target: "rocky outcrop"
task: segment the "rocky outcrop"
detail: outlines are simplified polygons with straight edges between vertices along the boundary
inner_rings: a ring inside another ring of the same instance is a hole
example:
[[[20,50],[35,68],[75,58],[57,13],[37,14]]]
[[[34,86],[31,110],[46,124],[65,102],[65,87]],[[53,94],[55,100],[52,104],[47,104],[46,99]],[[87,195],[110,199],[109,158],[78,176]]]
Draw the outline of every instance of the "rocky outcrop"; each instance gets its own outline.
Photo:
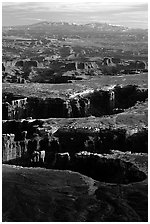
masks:
[[[137,101],[145,101],[148,97],[148,90],[134,85],[128,85],[126,86],[119,86],[111,87],[106,89],[90,90],[84,91],[80,93],[76,93],[72,95],[67,99],[55,98],[45,98],[47,99],[28,97],[30,98],[19,99],[15,99],[14,100],[15,96],[7,97],[7,99],[4,99],[3,108],[3,119],[19,119],[28,117],[39,118],[43,119],[53,117],[57,118],[58,117],[67,117],[65,118],[74,117],[87,117],[91,115],[98,117],[111,114],[117,113],[135,105]]]
[[[108,57],[106,57],[101,61],[86,61],[80,62],[75,60],[73,61],[66,61],[61,59],[52,61],[46,68],[44,64],[40,64],[35,60],[21,60],[10,62],[6,62],[2,64],[3,74],[3,82],[10,82],[14,83],[18,82],[20,83],[24,83],[24,81],[30,82],[47,83],[67,83],[71,80],[82,78],[81,74],[93,76],[101,74],[105,75],[128,74],[134,74],[139,73],[147,70],[147,66],[146,62],[139,60],[132,60],[126,61]],[[72,76],[67,75],[64,78],[65,73],[72,73]],[[18,81],[20,77],[24,79],[22,82]]]
[[[116,108],[120,108],[124,109],[128,108],[132,106],[138,101],[143,101],[147,98],[148,94],[148,90],[146,89],[139,88],[135,85],[128,85],[123,87],[119,86],[115,86],[114,88],[115,100],[115,106]]]
[[[28,80],[31,82],[46,83],[51,81],[52,79],[53,81],[54,82],[55,77],[53,76],[54,74],[54,70],[49,68],[37,67],[32,67],[30,71],[28,76]]]
[[[13,116],[12,113],[12,109],[11,105],[7,102],[3,103],[2,104],[2,119],[5,120],[11,120]]]
[[[19,120],[17,119],[22,119],[27,117],[27,98],[22,98],[24,99],[16,99],[11,101],[11,103],[5,102],[3,103],[2,108],[2,115],[4,120],[9,120],[14,119]]]
[[[118,72],[118,71],[117,67],[115,63],[113,63],[112,58],[109,58],[107,57],[103,59],[102,64],[100,67],[100,69],[101,69],[103,74],[106,75],[107,74],[108,75],[117,74]]]
[[[118,125],[112,126],[108,126],[104,125],[98,128],[85,128],[65,127],[59,128],[51,127],[51,125],[45,124],[43,120],[29,120],[15,121],[4,121],[3,124],[3,154],[6,155],[8,150],[10,155],[7,160],[4,155],[4,161],[10,162],[9,160],[15,159],[15,152],[17,155],[17,145],[23,147],[23,144],[26,144],[27,151],[30,157],[34,151],[45,151],[45,157],[47,165],[51,167],[54,161],[55,155],[57,153],[68,153],[73,156],[81,151],[86,151],[92,153],[96,153],[100,154],[105,153],[110,153],[114,150],[124,151],[130,151],[133,153],[148,153],[148,129],[145,127],[137,128],[125,126],[121,127]],[[13,140],[11,144],[7,136],[12,134]]]
[[[26,138],[31,139],[33,136],[37,131],[37,130],[41,128],[43,124],[43,121],[41,120],[36,120],[29,118],[26,121],[25,119],[19,120],[5,120],[3,121],[3,125],[2,130],[3,128],[3,134],[11,133],[15,134],[15,141],[19,141],[23,140],[24,132],[28,132],[26,134]],[[44,135],[46,132],[45,130]],[[50,130],[49,131],[50,133]]]
[[[19,161],[17,160],[21,158],[23,159],[25,154],[26,154],[27,150],[27,141],[25,139],[21,141],[15,141],[15,135],[13,134],[3,134],[2,139],[2,159],[3,163],[5,163],[10,162],[10,161],[15,163]]]
[[[146,62],[139,60],[129,60],[127,66],[125,66],[125,69],[131,70],[135,69],[136,70],[143,70],[147,68]]]
[[[46,135],[40,136],[34,132],[30,139],[27,139],[28,135],[27,131],[20,132],[20,139],[16,141],[15,134],[3,134],[2,143],[2,159],[3,163],[16,164],[26,166],[42,166],[47,168],[60,169],[66,169],[78,172],[91,177],[97,180],[107,182],[114,183],[127,184],[131,182],[137,182],[145,179],[146,175],[135,167],[132,163],[126,162],[114,157],[110,152],[115,150],[137,152],[143,152],[147,153],[148,145],[148,130],[146,129],[125,131],[119,129],[113,130],[109,129],[99,130],[99,132],[91,132],[91,130],[70,130],[62,129],[55,133],[56,137],[50,133]]]
[[[132,152],[136,152],[140,153],[142,148],[142,152],[148,153],[148,129],[146,128],[144,128],[140,130],[135,129],[132,133],[129,134],[128,132],[126,135],[126,148],[130,149]]]
[[[32,67],[37,67],[38,66],[38,62],[34,60],[25,60],[23,61],[22,59],[21,61],[17,61],[15,64],[15,66],[23,67],[25,69]]]
[[[39,153],[43,151],[46,155],[45,157],[46,161],[49,157],[49,153],[53,154],[54,155],[60,151],[59,141],[57,137],[51,136],[50,131],[47,136],[43,136],[41,137],[36,133],[35,126],[28,124],[28,131],[23,131],[19,133],[18,130],[14,130],[15,134],[3,134],[2,143],[2,150],[3,154],[2,159],[3,163],[11,163],[27,165],[31,165],[31,159],[33,159],[33,154],[38,152],[41,157],[43,155]],[[24,124],[22,124],[17,128],[22,129]],[[36,125],[37,127],[36,128],[38,129],[38,125]],[[32,130],[29,129],[30,127]],[[14,126],[12,129],[13,130]],[[31,134],[32,131],[32,136]]]
[[[75,62],[72,62],[65,64],[65,70],[70,71],[72,70],[76,70],[76,63]]]
[[[70,163],[70,169],[74,171],[76,171],[85,175],[91,177],[96,180],[104,182],[111,183],[128,184],[132,182],[137,182],[146,179],[146,174],[142,172],[135,166],[132,163],[123,161],[123,160],[118,159],[108,158],[105,156],[100,155],[91,153],[84,152],[82,153],[83,152],[75,154],[74,158],[71,158]]]
[[[88,62],[87,60],[87,62],[69,61],[70,62],[62,61],[54,61],[56,62],[51,62],[50,67],[56,71],[54,72],[58,72],[59,70],[60,74],[62,72],[72,71],[81,70],[85,72],[85,73],[89,72],[89,74],[92,69],[93,69],[97,71],[99,68],[96,62]]]
[[[85,63],[83,62],[76,62],[76,69],[85,69]]]
[[[90,113],[95,116],[101,116],[105,114],[109,114],[113,113],[113,109],[115,108],[115,98],[116,98],[115,94],[113,90],[97,90],[92,93],[94,94],[91,94],[90,99]]]
[[[46,138],[41,140],[39,138],[35,138],[31,140],[26,140],[19,142],[14,142],[14,135],[3,135],[3,163],[19,164],[25,166],[44,166],[48,168],[59,169],[65,169],[75,171],[103,182],[124,184],[128,184],[132,182],[137,182],[146,179],[146,174],[141,171],[135,166],[132,163],[123,161],[123,160],[111,157],[105,154],[105,155],[84,151],[78,153],[71,151],[63,153],[58,152],[60,149],[59,144],[55,138],[51,139]],[[79,151],[78,149],[75,151]]]
[[[72,154],[82,151],[86,150],[87,151],[101,153],[107,153],[111,151],[112,150],[129,151],[134,152],[143,152],[147,153],[148,149],[147,145],[148,143],[148,132],[147,128],[131,129],[129,134],[128,129],[116,127],[117,128],[103,128],[94,130],[86,129],[72,129],[68,128],[58,129],[58,130],[55,134],[59,139],[59,141],[61,152],[68,152]]]
[[[127,61],[115,58],[113,58],[107,57],[103,59],[102,63],[100,63],[99,67],[104,75],[115,75],[120,73],[120,72],[124,74],[136,74],[137,70],[140,71],[145,71],[143,70],[147,69],[147,65],[145,61],[139,60],[129,60]]]
[[[144,70],[147,69],[147,65],[145,61],[143,61],[137,60],[135,63],[136,69],[140,70]]]
[[[49,98],[43,99],[33,98],[29,98],[28,101],[28,115],[34,118],[39,118],[37,117],[41,118],[56,117],[65,117],[67,108],[67,103],[65,106],[64,102],[65,102],[63,99],[59,98]]]

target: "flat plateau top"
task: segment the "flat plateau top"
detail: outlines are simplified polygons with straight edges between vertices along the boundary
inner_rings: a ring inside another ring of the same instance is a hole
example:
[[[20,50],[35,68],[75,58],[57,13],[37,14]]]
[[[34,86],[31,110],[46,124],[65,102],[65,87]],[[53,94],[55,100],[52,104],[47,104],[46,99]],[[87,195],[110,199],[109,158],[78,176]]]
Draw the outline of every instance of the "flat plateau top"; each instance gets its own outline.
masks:
[[[95,89],[107,86],[120,84],[125,85],[131,84],[132,85],[137,85],[146,88],[148,87],[148,73],[142,73],[140,74],[132,75],[112,76],[95,76],[88,80],[78,81],[74,81],[73,83],[59,84],[54,84],[34,83],[23,84],[11,83],[3,83],[2,86],[2,92],[5,93],[11,93],[14,95],[19,95],[27,97],[49,98],[57,98],[57,97],[65,99],[72,94],[76,92],[80,92],[89,89]]]

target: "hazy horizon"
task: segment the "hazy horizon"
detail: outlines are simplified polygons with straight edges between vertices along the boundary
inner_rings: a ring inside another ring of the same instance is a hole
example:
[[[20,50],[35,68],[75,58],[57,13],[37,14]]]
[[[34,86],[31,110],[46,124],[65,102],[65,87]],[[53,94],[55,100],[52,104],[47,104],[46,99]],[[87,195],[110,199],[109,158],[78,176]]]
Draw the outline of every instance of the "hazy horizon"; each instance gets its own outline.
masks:
[[[139,28],[148,29],[148,6],[147,2],[143,1],[130,1],[132,2],[124,1],[119,2],[115,1],[101,1],[97,2],[91,1],[69,1],[64,1],[54,2],[2,2],[2,26],[28,25],[40,22],[40,21],[57,22],[65,22],[81,24],[92,23],[98,22],[101,23],[109,23],[113,25],[120,25],[133,28]]]

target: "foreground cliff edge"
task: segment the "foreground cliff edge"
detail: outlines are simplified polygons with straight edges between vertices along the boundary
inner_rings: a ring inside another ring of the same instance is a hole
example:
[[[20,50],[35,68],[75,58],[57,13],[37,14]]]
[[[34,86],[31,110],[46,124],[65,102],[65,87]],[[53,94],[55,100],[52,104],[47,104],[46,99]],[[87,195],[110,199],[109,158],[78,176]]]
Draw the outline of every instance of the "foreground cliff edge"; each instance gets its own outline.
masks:
[[[47,170],[43,168],[25,168],[17,166],[3,165],[3,222],[10,222],[24,221],[26,222],[45,221],[49,222],[54,221],[111,221],[147,221],[147,178],[143,181],[125,185],[121,184],[118,184],[99,182],[75,172],[69,171],[51,170]],[[140,157],[136,155],[133,160],[145,172],[143,166],[140,161],[145,160],[145,156],[144,155]]]

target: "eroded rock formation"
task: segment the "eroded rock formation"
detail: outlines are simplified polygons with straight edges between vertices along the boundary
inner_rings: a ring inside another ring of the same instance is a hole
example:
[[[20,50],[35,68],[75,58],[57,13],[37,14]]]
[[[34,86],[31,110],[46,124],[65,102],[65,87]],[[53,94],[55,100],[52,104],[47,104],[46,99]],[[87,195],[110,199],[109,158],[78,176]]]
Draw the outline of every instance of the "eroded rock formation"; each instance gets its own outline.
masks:
[[[22,59],[21,61],[17,61],[15,64],[15,66],[24,67],[24,69],[26,69],[30,67],[37,67],[38,66],[38,62],[34,60],[25,60],[23,61]]]
[[[45,98],[47,99],[28,97],[30,98],[15,99],[15,96],[11,96],[11,99],[4,99],[3,108],[3,119],[20,119],[28,117],[39,118],[62,117],[86,117],[92,115],[98,117],[104,115],[113,114],[117,112],[116,108],[120,110],[117,111],[119,112],[136,104],[137,101],[145,101],[148,97],[148,90],[143,88],[143,89],[133,85],[126,86],[116,86],[111,88],[88,91],[72,95],[68,99],[54,98]]]
[[[54,128],[49,125],[44,124],[44,120],[24,120],[20,121],[4,121],[3,124],[3,162],[8,162],[12,160],[16,159],[17,152],[19,145],[21,151],[20,158],[27,151],[27,158],[26,162],[29,162],[28,158],[35,152],[45,151],[45,161],[47,161],[47,166],[51,167],[55,157],[55,153],[68,153],[72,156],[79,152],[84,151],[95,153],[111,153],[112,150],[118,150],[123,152],[127,151],[142,153],[140,152],[147,153],[148,151],[148,129],[145,127],[137,128],[125,126],[121,128],[119,125],[112,126],[107,127],[104,125],[98,128],[76,128],[70,127]],[[9,156],[4,156],[9,153]]]
[[[18,99],[13,99],[10,103],[8,102],[4,102],[2,106],[2,111],[3,119],[6,120],[18,119],[22,119],[27,117],[27,98],[20,99],[20,98]]]

